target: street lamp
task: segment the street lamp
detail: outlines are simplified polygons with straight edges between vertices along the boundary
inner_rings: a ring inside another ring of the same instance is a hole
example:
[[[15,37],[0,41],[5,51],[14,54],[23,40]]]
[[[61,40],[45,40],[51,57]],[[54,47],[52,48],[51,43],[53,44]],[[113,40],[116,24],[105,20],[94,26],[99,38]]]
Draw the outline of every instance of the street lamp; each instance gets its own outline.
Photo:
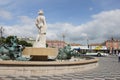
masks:
[[[112,54],[114,54],[114,38],[112,37],[111,41],[112,39]]]
[[[4,29],[1,25],[0,30],[0,34],[1,40],[0,38],[1,42],[2,44],[2,39],[3,35],[2,37]]]
[[[89,50],[89,40],[87,38],[87,44]]]
[[[63,40],[64,42],[65,38],[65,34],[62,34]]]
[[[62,36],[63,40],[62,46],[64,47],[65,38],[65,34],[63,32]]]

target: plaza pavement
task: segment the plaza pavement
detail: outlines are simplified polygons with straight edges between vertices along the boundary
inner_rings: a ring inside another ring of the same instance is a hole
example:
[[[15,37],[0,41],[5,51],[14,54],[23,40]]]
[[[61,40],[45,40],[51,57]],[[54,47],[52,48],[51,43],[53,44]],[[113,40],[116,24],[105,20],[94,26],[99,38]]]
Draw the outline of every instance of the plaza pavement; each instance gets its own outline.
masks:
[[[57,75],[58,74],[53,75],[39,76],[23,76],[25,75],[21,76],[15,76],[11,74],[8,76],[6,76],[0,75],[0,80],[120,80],[120,62],[118,62],[117,57],[118,56],[109,56],[107,57],[97,57],[101,60],[99,60],[99,65],[98,67],[93,69],[89,71],[85,71],[76,73],[63,74]]]

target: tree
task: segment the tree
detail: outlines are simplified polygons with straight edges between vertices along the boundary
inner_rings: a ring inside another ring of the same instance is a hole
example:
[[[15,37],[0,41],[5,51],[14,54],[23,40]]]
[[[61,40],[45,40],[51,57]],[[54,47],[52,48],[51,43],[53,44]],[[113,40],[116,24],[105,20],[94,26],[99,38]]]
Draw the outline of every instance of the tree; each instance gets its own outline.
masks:
[[[7,44],[11,44],[11,39],[14,39],[14,36],[8,36],[5,40],[6,45]],[[18,38],[16,42],[18,43],[19,39],[18,41]]]
[[[0,44],[5,43],[5,39],[6,41],[5,37],[0,37]]]
[[[22,40],[21,41],[20,39],[19,44],[24,46],[31,47],[32,45],[33,44],[26,42],[28,41]]]
[[[46,47],[48,47],[48,44],[46,42]]]
[[[32,46],[32,44],[27,42],[28,41],[23,40],[19,40],[18,37],[16,43],[18,43],[20,45],[30,47]],[[5,40],[5,44],[11,44],[11,39],[14,39],[14,36],[8,36]]]

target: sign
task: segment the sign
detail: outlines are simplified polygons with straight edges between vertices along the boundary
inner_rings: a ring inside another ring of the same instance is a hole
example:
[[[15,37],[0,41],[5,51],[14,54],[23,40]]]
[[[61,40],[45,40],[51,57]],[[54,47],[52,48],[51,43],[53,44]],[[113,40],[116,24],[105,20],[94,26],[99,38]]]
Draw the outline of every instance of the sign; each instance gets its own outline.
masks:
[[[100,46],[97,46],[96,45],[95,50],[100,50],[104,47]]]

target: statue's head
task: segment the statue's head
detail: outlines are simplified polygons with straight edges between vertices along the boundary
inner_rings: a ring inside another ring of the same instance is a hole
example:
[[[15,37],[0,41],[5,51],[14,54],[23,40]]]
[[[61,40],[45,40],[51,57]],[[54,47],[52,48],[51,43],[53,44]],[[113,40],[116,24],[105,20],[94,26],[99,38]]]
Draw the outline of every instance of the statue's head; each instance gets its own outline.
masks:
[[[44,13],[41,9],[38,13],[39,15],[43,15]]]

